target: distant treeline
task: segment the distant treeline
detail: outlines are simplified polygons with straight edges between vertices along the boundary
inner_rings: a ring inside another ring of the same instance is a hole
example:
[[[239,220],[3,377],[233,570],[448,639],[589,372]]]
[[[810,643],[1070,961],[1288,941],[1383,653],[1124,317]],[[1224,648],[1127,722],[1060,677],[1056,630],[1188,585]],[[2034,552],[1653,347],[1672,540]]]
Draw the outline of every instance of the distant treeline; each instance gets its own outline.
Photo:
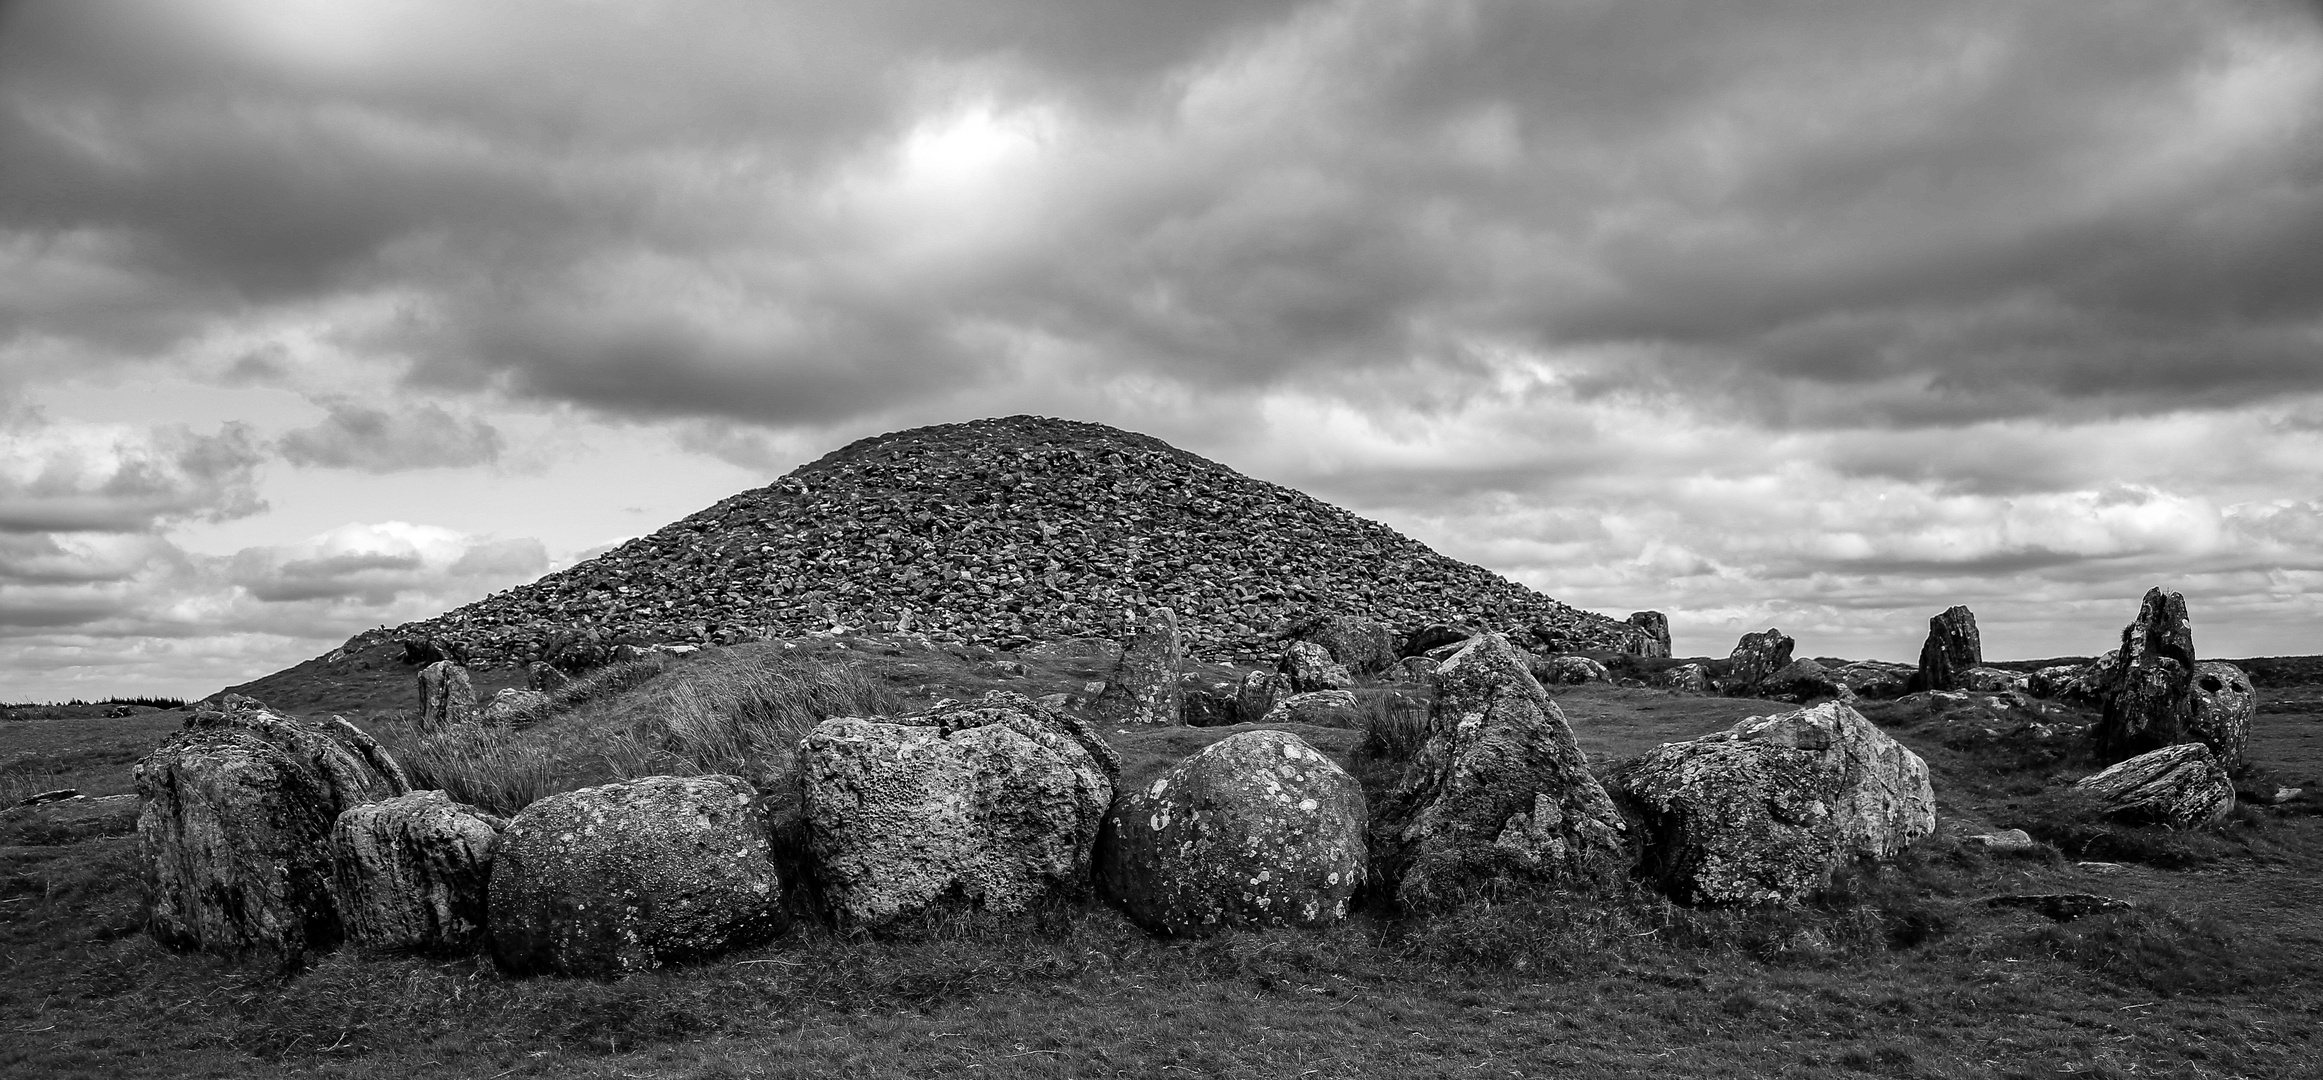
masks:
[[[145,706],[160,709],[170,709],[182,707],[188,703],[184,699],[171,697],[137,696],[133,697],[111,697],[95,701],[79,699],[57,702],[36,702],[0,703],[0,709],[25,708],[62,708],[109,705]]]

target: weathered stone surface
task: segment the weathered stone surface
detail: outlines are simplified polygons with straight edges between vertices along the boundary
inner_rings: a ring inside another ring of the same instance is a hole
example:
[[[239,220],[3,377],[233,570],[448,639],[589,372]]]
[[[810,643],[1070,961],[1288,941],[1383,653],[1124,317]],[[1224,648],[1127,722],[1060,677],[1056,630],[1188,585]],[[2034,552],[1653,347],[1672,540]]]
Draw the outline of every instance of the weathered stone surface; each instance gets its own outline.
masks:
[[[548,716],[550,709],[549,695],[539,691],[514,688],[503,688],[481,709],[480,718],[484,723],[503,726],[524,726],[539,722]]]
[[[1310,642],[1296,641],[1286,646],[1279,668],[1288,677],[1295,692],[1304,693],[1326,690],[1347,690],[1354,686],[1354,678],[1345,666],[1332,659],[1329,653],[1320,646]]]
[[[2186,741],[2191,708],[2189,689],[2195,663],[2190,622],[2183,596],[2156,588],[2145,594],[2136,618],[2126,626],[2101,688],[2102,718],[2092,733],[2100,761],[2118,762],[2151,750]]]
[[[1664,658],[1672,656],[1672,642],[1667,616],[1660,611],[1641,611],[1631,613],[1626,620],[1627,624],[1636,629],[1637,633],[1624,643],[1623,650],[1631,654],[1648,657]]]
[[[699,959],[764,939],[784,929],[784,884],[770,855],[770,836],[753,787],[735,776],[650,777],[551,795],[528,806],[511,820],[494,849],[488,895],[488,917],[493,954],[505,968],[520,973],[613,976]]]
[[[2195,664],[2190,689],[2186,736],[2212,748],[2221,767],[2232,775],[2244,767],[2250,725],[2256,713],[2257,695],[2250,678],[2239,667],[2219,661],[2206,661]]]
[[[2024,829],[2013,828],[1991,833],[1970,835],[1964,838],[1964,843],[1996,854],[2012,854],[2027,853],[2037,850],[2038,844]]]
[[[809,838],[828,904],[847,923],[874,927],[952,899],[996,912],[1021,911],[1045,895],[1077,892],[1086,880],[1092,850],[1119,771],[1119,758],[1089,728],[1014,694],[992,693],[975,705],[952,704],[900,722],[837,718],[820,724],[800,743],[799,756]]]
[[[1697,663],[1686,663],[1669,668],[1654,678],[1652,685],[1681,692],[1706,693],[1711,689],[1711,683],[1708,672],[1704,665]]]
[[[1309,642],[1321,646],[1331,661],[1345,667],[1352,676],[1372,676],[1384,673],[1394,666],[1398,658],[1398,634],[1384,623],[1334,612],[1309,614],[1293,621],[1284,633],[1289,640]]]
[[[1845,684],[1859,697],[1876,700],[1884,700],[1899,697],[1909,692],[1908,686],[1916,669],[1908,665],[1877,661],[1857,661],[1842,666],[1832,672],[1833,677]]]
[[[1985,666],[1977,666],[1958,673],[1955,678],[1957,688],[1982,693],[1997,693],[2024,692],[2028,687],[2029,675],[2004,669]]]
[[[1980,637],[1973,613],[1966,606],[1954,606],[1930,618],[1928,635],[1922,649],[1918,667],[1911,679],[1908,691],[1969,689],[1963,678],[1966,672],[1983,664]]]
[[[572,681],[572,677],[563,670],[543,661],[533,661],[526,666],[527,688],[545,693],[554,692]]]
[[[1236,723],[1258,722],[1271,712],[1279,702],[1296,693],[1289,676],[1273,671],[1256,671],[1246,673],[1236,691]]]
[[[1531,676],[1523,656],[1502,635],[1489,633],[1473,638],[1431,677],[1436,694],[1429,721],[1430,736],[1396,788],[1382,801],[1372,834],[1375,865],[1406,907],[1429,909],[1513,885],[1584,880],[1616,872],[1626,864],[1624,821],[1588,767],[1560,710]]]
[[[172,737],[133,767],[139,800],[138,853],[154,936],[165,943],[229,955],[257,951],[295,965],[311,950],[337,942],[343,935],[331,893],[330,831],[335,820],[348,807],[408,791],[408,779],[377,744],[343,721],[316,723],[284,717],[249,699],[228,694],[218,707],[201,709]]]
[[[419,723],[423,731],[441,730],[446,727],[474,722],[477,718],[477,700],[468,672],[463,666],[448,660],[439,660],[419,670],[417,677],[419,695],[421,700]]]
[[[2200,743],[2182,743],[2138,755],[2079,781],[2075,787],[2094,796],[2105,814],[2128,822],[2159,824],[2181,829],[2193,828],[2220,820],[2235,806],[2234,785],[2210,748]]]
[[[1182,722],[1182,682],[1184,656],[1174,612],[1164,606],[1148,609],[1133,637],[1125,645],[1110,682],[1091,708],[1102,722],[1129,725],[1176,725]]]
[[[1441,663],[1437,659],[1423,655],[1406,657],[1399,662],[1400,680],[1412,682],[1423,682],[1439,669]]]
[[[1775,629],[1770,630],[1742,635],[1728,660],[1728,671],[1720,683],[1720,688],[1729,695],[1745,696],[1755,693],[1760,681],[1791,663],[1794,640]]]
[[[1365,801],[1359,783],[1295,734],[1269,730],[1239,732],[1198,751],[1146,787],[1121,794],[1109,811],[1095,861],[1100,891],[1146,928],[1174,935],[1197,935],[1243,926],[1324,926],[1342,919],[1367,867]]]
[[[1726,731],[1685,742],[1665,744],[1613,773],[1608,784],[1644,821],[1644,870],[1670,897],[1692,904],[1794,904],[1827,886],[1833,871],[1855,858],[1889,858],[1935,828],[1934,798],[1926,763],[1843,703],[1827,702],[1807,709],[1744,720]]]
[[[1293,695],[1278,702],[1259,722],[1273,724],[1292,723],[1351,729],[1362,727],[1364,711],[1356,695],[1348,690],[1323,690]]]
[[[1197,687],[1187,687],[1183,692],[1182,718],[1185,725],[1191,727],[1229,726],[1240,722],[1237,699],[1234,688]]]
[[[335,903],[348,940],[366,948],[428,952],[463,952],[481,944],[487,924],[486,895],[493,849],[507,821],[455,801],[441,791],[426,790],[350,807],[339,815],[330,837]]]
[[[1610,676],[1604,665],[1587,656],[1569,655],[1536,660],[1532,665],[1532,672],[1539,681],[1547,685],[1575,685],[1610,681]]]
[[[1814,659],[1797,659],[1760,680],[1757,690],[1758,696],[1802,705],[1825,699],[1852,701],[1856,695],[1848,684]]]

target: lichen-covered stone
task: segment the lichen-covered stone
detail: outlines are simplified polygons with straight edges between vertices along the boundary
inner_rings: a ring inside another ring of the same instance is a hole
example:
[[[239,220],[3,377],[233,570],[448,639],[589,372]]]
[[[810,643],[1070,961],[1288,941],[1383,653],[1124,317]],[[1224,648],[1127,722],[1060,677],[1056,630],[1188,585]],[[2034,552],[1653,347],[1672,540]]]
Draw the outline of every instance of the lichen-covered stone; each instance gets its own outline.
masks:
[[[504,967],[516,973],[616,976],[706,957],[770,937],[785,927],[784,890],[754,787],[734,776],[648,777],[551,795],[529,805],[512,819],[494,849],[488,895],[488,918],[493,954]]]
[[[2189,614],[2183,596],[2154,587],[2143,597],[2137,616],[2125,627],[2101,688],[2102,717],[2091,733],[2100,761],[2119,762],[2145,752],[2185,741],[2190,709],[2189,692],[2195,660]]]
[[[1973,613],[1968,607],[1956,605],[1930,618],[1928,635],[1923,645],[1918,667],[1911,679],[1908,691],[1971,689],[1962,679],[1966,672],[1983,664],[1980,637]]]
[[[1375,866],[1408,908],[1438,907],[1509,886],[1586,880],[1606,876],[1626,864],[1624,821],[1599,782],[1592,776],[1560,710],[1530,674],[1523,655],[1500,634],[1474,636],[1431,677],[1436,694],[1429,721],[1430,736],[1396,788],[1382,801],[1372,831]]]
[[[1322,647],[1330,659],[1346,668],[1352,676],[1372,676],[1387,672],[1397,662],[1397,634],[1382,622],[1335,613],[1312,613],[1292,621],[1284,636],[1292,640],[1308,642]]]
[[[1094,715],[1103,722],[1130,725],[1179,725],[1182,721],[1182,673],[1185,659],[1174,612],[1166,607],[1149,608],[1131,639],[1125,645],[1112,677],[1092,707]]]
[[[1630,613],[1625,622],[1637,631],[1623,646],[1624,651],[1632,655],[1659,658],[1666,658],[1672,656],[1672,641],[1667,617],[1663,612],[1649,610]]]
[[[1323,690],[1293,695],[1278,702],[1259,722],[1271,724],[1291,723],[1350,729],[1361,727],[1365,713],[1357,696],[1349,690]]]
[[[1743,634],[1730,655],[1725,676],[1720,681],[1720,688],[1729,695],[1741,696],[1755,693],[1762,680],[1791,663],[1794,641],[1776,628],[1767,631]]]
[[[1280,663],[1280,670],[1288,677],[1295,692],[1304,693],[1327,690],[1348,690],[1355,685],[1353,676],[1345,666],[1339,663],[1320,645],[1306,641],[1294,641],[1287,646]]]
[[[1711,687],[1708,671],[1702,663],[1685,663],[1667,669],[1653,678],[1653,686],[1687,693],[1707,693]]]
[[[163,943],[224,954],[268,952],[286,964],[298,964],[308,952],[340,941],[342,931],[332,893],[329,839],[333,823],[346,808],[409,790],[403,771],[368,736],[342,721],[308,722],[277,714],[249,699],[229,694],[218,707],[198,710],[183,729],[132,768],[141,807],[137,823],[138,857],[149,907],[149,929]]]
[[[1604,665],[1587,656],[1567,655],[1544,659],[1533,666],[1533,672],[1538,680],[1547,685],[1575,685],[1610,681],[1610,675]]]
[[[1757,690],[1758,696],[1798,704],[1808,704],[1818,700],[1832,699],[1851,702],[1856,696],[1853,688],[1817,661],[1810,659],[1797,659],[1760,680]]]
[[[477,698],[466,668],[450,660],[439,660],[422,668],[417,675],[419,695],[421,700],[419,724],[423,731],[432,731],[472,722],[477,718]]]
[[[1365,802],[1359,783],[1295,734],[1259,729],[1237,733],[1200,750],[1145,787],[1120,794],[1107,815],[1095,862],[1100,890],[1141,925],[1163,933],[1188,936],[1247,926],[1322,927],[1343,918],[1366,869]]]
[[[2199,743],[2181,743],[2133,757],[2077,782],[2076,788],[2094,797],[2103,813],[2127,822],[2158,824],[2180,829],[2194,828],[2220,820],[2234,808],[2235,796],[2232,781],[2209,747]]]
[[[1643,870],[1668,896],[1693,904],[1793,904],[1824,888],[1835,870],[1852,859],[1890,857],[1935,828],[1934,798],[1925,762],[1843,703],[1827,702],[1807,709],[1745,720],[1724,732],[1658,747],[1613,773],[1608,784],[1643,821]]]
[[[2231,774],[2240,770],[2244,765],[2250,725],[2256,711],[2257,694],[2248,676],[2234,665],[2216,661],[2196,663],[2190,685],[2186,736],[2212,748],[2221,767]]]
[[[1255,671],[1245,673],[1236,690],[1236,722],[1247,723],[1260,721],[1273,710],[1278,703],[1296,693],[1288,676],[1276,671]]]
[[[877,926],[951,900],[998,912],[1021,911],[1046,895],[1078,892],[1085,882],[1093,847],[1119,771],[1119,758],[1088,728],[1014,694],[993,693],[976,705],[951,705],[899,722],[848,718],[823,721],[800,743],[799,758],[809,843],[829,906],[850,925]]]
[[[348,940],[365,948],[427,952],[459,952],[481,944],[487,924],[486,895],[493,849],[507,821],[451,799],[443,791],[425,790],[351,807],[339,815],[331,834],[334,898]]]
[[[1832,671],[1830,675],[1844,684],[1858,697],[1879,700],[1892,699],[1906,694],[1912,676],[1916,669],[1908,665],[1868,660],[1849,663]]]
[[[480,719],[487,724],[502,726],[524,726],[539,722],[548,716],[550,709],[550,698],[545,692],[511,687],[499,691],[481,708]]]
[[[1986,666],[1976,666],[1956,673],[1953,680],[1957,688],[1982,693],[1995,693],[2024,692],[2028,689],[2029,676],[2023,673]]]

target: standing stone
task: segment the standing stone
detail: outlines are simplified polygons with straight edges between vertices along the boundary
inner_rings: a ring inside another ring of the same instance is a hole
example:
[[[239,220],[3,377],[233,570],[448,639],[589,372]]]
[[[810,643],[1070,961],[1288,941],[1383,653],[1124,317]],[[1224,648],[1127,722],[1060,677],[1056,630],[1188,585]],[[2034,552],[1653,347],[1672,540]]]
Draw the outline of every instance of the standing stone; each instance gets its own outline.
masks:
[[[477,699],[466,668],[449,660],[439,660],[419,670],[417,679],[421,703],[419,725],[422,731],[435,731],[472,722],[477,719]]]
[[[507,821],[454,801],[442,791],[427,790],[351,807],[339,815],[330,837],[337,909],[349,940],[366,948],[437,953],[466,951],[481,944],[487,923],[486,892],[493,849]]]
[[[2118,762],[2154,749],[2186,741],[2191,710],[2190,689],[2195,661],[2189,617],[2183,595],[2154,588],[2143,597],[2136,619],[2123,629],[2120,646],[2104,679],[2101,720],[2091,731],[2100,761]]]
[[[1773,628],[1763,632],[1747,633],[1740,638],[1728,661],[1728,671],[1721,687],[1731,696],[1748,696],[1768,676],[1791,664],[1794,640]]]
[[[2250,725],[2256,711],[2256,693],[2248,676],[2236,666],[2219,661],[2205,661],[2195,665],[2189,693],[2188,737],[2213,749],[2220,766],[2230,774],[2240,773],[2244,766]]]
[[[1626,828],[1612,801],[1590,771],[1560,710],[1530,674],[1522,654],[1502,635],[1488,632],[1473,638],[1430,677],[1436,693],[1429,721],[1430,736],[1396,788],[1383,800],[1372,832],[1375,863],[1401,903],[1415,909],[1443,907],[1508,886],[1594,879],[1622,868]]]
[[[1354,679],[1347,668],[1333,659],[1322,646],[1306,641],[1294,641],[1287,647],[1279,666],[1297,693],[1307,693],[1326,690],[1350,690],[1354,685]]]
[[[1724,732],[1658,747],[1613,774],[1609,785],[1644,819],[1644,870],[1664,892],[1681,902],[1701,904],[1795,904],[1827,885],[1834,871],[1852,859],[1890,857],[1935,828],[1934,797],[1926,764],[1847,705],[1828,702],[1790,713],[1747,719]]]
[[[1968,607],[1956,605],[1931,618],[1916,673],[1912,677],[1908,692],[1964,689],[1963,678],[1968,671],[1983,664],[1980,638],[1973,613]]]
[[[1013,693],[993,692],[975,705],[952,703],[898,723],[845,717],[821,722],[799,745],[798,757],[809,838],[828,904],[848,924],[874,927],[929,909],[948,897],[994,912],[1020,912],[1045,896],[1078,892],[1086,880],[1093,848],[1119,772],[1119,759],[1091,729]]]
[[[494,849],[486,904],[493,953],[503,967],[515,973],[615,976],[706,957],[772,936],[784,928],[783,884],[770,854],[770,836],[753,787],[735,776],[712,775],[688,778],[655,776],[551,795],[529,805],[511,821]]]
[[[1288,676],[1275,671],[1253,671],[1245,674],[1236,691],[1236,723],[1259,722],[1271,712],[1278,703],[1296,693]]]
[[[1183,650],[1174,612],[1166,607],[1149,608],[1137,631],[1126,644],[1112,678],[1092,706],[1095,717],[1104,723],[1175,725],[1181,723]]]
[[[1099,890],[1147,929],[1179,936],[1201,935],[1232,927],[1325,926],[1342,919],[1366,869],[1365,800],[1360,784],[1295,734],[1258,730],[1236,733],[1193,754],[1146,787],[1120,795],[1108,812],[1095,856]]]
[[[1624,643],[1624,650],[1630,654],[1647,657],[1664,658],[1672,656],[1672,643],[1667,616],[1663,612],[1649,611],[1632,612],[1625,621],[1638,632]]]
[[[1308,614],[1293,621],[1283,636],[1292,640],[1310,642],[1322,647],[1331,660],[1345,667],[1353,676],[1373,676],[1387,672],[1398,661],[1397,636],[1386,624],[1335,613]]]
[[[2187,830],[2217,821],[2233,809],[2235,798],[2232,782],[2210,748],[2200,743],[2181,743],[2135,756],[2076,783],[2075,788],[2094,796],[2104,814],[2129,822],[2157,824]]]
[[[318,723],[285,717],[248,698],[228,694],[219,707],[198,710],[183,729],[133,767],[141,807],[137,824],[138,858],[150,911],[148,928],[165,944],[229,955],[262,951],[294,966],[311,950],[340,941],[342,930],[331,889],[330,835],[334,821],[349,807],[409,790],[402,771],[369,737],[341,721]]]

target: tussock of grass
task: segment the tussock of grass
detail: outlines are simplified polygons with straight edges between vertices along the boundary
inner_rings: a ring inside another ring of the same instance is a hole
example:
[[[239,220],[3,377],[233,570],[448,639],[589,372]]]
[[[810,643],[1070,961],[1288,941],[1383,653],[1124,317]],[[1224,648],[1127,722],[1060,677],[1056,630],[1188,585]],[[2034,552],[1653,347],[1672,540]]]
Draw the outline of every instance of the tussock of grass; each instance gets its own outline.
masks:
[[[649,652],[636,658],[607,665],[576,678],[549,694],[551,711],[570,710],[590,701],[613,697],[646,684],[681,662],[680,658],[661,652]]]
[[[893,716],[900,707],[893,693],[852,667],[810,660],[793,660],[777,655],[722,652],[685,664],[681,677],[633,717],[628,730],[614,734],[604,754],[616,776],[731,774],[767,788],[786,773],[797,742],[819,722],[839,716]]]
[[[1416,757],[1429,736],[1429,704],[1425,701],[1390,695],[1364,695],[1358,699],[1365,710],[1361,724],[1363,737],[1358,751],[1363,757],[1389,763],[1408,762]]]
[[[416,789],[440,789],[456,800],[499,815],[511,815],[540,798],[559,790],[551,754],[543,745],[510,728],[476,724],[463,725],[440,731],[421,734],[409,721],[383,727],[374,734],[405,769]]]

